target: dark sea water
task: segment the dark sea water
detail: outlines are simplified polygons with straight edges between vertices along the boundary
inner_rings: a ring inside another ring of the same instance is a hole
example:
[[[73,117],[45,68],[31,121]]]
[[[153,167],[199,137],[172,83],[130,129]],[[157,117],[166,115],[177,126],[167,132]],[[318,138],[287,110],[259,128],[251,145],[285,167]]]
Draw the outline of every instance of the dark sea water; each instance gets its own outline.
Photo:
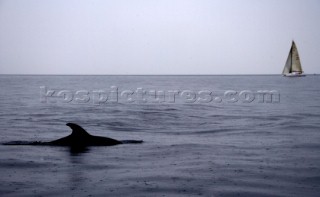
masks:
[[[312,75],[299,78],[287,78],[280,76],[20,76],[0,75],[0,109],[1,143],[13,141],[50,141],[70,134],[71,130],[65,124],[70,121],[81,125],[91,134],[110,137],[121,140],[133,139],[144,140],[144,144],[127,144],[108,147],[90,147],[82,152],[73,152],[67,147],[33,146],[10,146],[0,145],[0,196],[190,196],[320,196],[320,76]],[[274,95],[266,94],[263,99],[261,91],[273,91]],[[157,91],[158,97],[153,96],[153,91]]]

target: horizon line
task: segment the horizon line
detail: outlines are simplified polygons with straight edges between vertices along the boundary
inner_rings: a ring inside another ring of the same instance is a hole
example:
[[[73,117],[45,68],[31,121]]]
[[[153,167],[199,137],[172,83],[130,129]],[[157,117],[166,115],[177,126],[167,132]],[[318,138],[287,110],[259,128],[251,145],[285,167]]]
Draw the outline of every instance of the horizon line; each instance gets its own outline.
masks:
[[[278,76],[278,75],[282,76],[282,74],[9,74],[5,73],[5,74],[0,73],[0,75],[19,76]],[[304,74],[307,75],[319,75],[319,73],[314,73],[312,74]]]

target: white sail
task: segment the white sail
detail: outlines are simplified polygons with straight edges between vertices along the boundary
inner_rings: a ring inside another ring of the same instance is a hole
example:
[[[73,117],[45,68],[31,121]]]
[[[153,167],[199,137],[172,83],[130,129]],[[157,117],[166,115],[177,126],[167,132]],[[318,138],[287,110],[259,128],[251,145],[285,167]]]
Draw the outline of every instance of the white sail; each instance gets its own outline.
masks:
[[[291,72],[292,58],[292,48],[291,46],[290,52],[289,52],[287,60],[284,68],[282,74],[287,74]]]
[[[300,72],[302,73],[303,71],[301,65],[300,59],[297,48],[293,40],[292,45],[292,63],[291,72]]]

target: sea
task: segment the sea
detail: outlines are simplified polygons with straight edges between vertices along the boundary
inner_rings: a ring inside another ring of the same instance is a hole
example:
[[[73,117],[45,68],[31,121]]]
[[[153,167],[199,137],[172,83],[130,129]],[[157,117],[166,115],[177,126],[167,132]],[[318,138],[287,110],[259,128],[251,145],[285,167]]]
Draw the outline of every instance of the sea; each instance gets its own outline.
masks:
[[[0,196],[200,196],[217,196],[221,197],[238,196],[277,196],[281,197],[320,196],[320,75],[312,75],[296,78],[283,77],[279,75],[216,75],[188,76],[162,75],[157,76],[97,75],[0,75],[1,90],[0,95]],[[114,146],[92,146],[78,152],[68,147],[20,145],[3,145],[9,142],[17,141],[32,142],[36,141],[47,142],[69,135],[72,130],[65,124],[70,122],[80,125],[90,134],[122,140],[143,140],[143,144],[122,144]]]

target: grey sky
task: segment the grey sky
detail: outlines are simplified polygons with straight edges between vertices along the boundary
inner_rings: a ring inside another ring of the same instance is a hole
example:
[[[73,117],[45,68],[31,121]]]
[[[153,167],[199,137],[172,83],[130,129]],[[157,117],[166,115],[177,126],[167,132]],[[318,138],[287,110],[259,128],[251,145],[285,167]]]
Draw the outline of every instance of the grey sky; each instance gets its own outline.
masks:
[[[320,67],[316,58],[320,58],[320,1],[315,0],[182,0],[69,0],[0,0],[0,74],[281,74],[291,45],[292,38],[296,42],[301,58],[303,70],[307,73],[320,73]]]

